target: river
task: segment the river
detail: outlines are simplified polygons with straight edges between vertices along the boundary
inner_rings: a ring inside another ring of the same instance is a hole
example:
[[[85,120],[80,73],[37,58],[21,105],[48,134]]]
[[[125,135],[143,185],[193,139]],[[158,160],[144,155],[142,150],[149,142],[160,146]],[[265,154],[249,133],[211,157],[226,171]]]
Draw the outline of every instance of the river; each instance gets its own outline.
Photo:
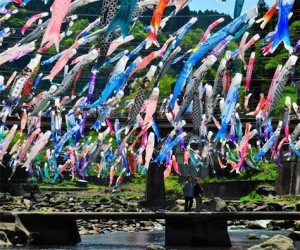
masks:
[[[45,250],[51,249],[52,250],[95,250],[93,249],[102,250],[141,250],[145,250],[147,245],[153,244],[156,245],[164,246],[164,230],[157,230],[151,232],[147,231],[130,233],[126,232],[118,232],[96,235],[82,235],[82,242],[74,246],[53,246],[33,247],[35,246],[27,247],[10,247],[4,249],[11,250],[30,250],[34,249]],[[287,230],[274,231],[260,230],[229,230],[230,238],[233,246],[229,248],[213,247],[166,247],[170,250],[194,250],[198,249],[219,250],[241,250],[249,248],[249,247],[261,243],[267,239],[251,240],[247,240],[247,235],[251,233],[255,233],[259,236],[264,235],[272,237],[277,234],[287,235],[291,232]],[[300,249],[300,242],[294,242],[295,246],[295,249]]]

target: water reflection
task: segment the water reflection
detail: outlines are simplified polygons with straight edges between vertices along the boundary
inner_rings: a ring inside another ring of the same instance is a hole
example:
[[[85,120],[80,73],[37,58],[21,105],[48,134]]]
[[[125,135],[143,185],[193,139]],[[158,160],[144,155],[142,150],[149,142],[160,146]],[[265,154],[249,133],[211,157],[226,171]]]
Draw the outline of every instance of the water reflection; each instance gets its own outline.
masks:
[[[164,243],[164,232],[162,229],[161,231],[145,232],[136,232],[132,233],[120,232],[105,234],[94,236],[96,235],[90,235],[82,236],[82,241],[79,245],[86,247],[88,245],[92,242],[98,244],[98,249],[118,249],[122,250],[133,249],[145,249],[145,246],[150,245],[148,244],[163,245]],[[101,248],[99,248],[100,246],[101,244]]]

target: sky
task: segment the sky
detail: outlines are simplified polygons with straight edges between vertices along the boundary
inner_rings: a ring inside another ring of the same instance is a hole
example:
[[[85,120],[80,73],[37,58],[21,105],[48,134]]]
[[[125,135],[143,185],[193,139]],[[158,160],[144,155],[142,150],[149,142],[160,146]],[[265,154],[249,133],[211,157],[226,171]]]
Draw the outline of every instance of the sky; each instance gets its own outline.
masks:
[[[201,10],[203,11],[208,9],[209,10],[215,10],[222,13],[227,13],[233,16],[234,10],[235,0],[226,0],[226,3],[220,2],[216,0],[192,0],[192,1],[189,5],[191,10]],[[242,12],[243,13],[247,10],[257,5],[258,0],[245,0],[244,5]],[[274,2],[274,0],[265,0],[266,4],[270,7]]]

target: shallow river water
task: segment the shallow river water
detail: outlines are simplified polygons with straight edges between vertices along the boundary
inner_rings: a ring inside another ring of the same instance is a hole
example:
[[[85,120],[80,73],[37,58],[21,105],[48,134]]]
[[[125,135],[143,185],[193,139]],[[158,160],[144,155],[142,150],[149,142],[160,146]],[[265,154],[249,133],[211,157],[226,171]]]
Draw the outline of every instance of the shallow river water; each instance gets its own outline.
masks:
[[[147,245],[153,244],[157,245],[164,246],[164,230],[158,230],[150,232],[136,232],[132,233],[124,232],[118,232],[96,235],[85,235],[81,237],[82,242],[74,246],[69,246],[29,247],[20,247],[4,248],[8,250],[13,250],[17,249],[21,250],[30,250],[35,249],[46,250],[50,249],[52,250],[56,249],[63,250],[95,250],[93,249],[104,250],[112,249],[119,250],[139,250],[143,249],[145,250]],[[286,236],[291,232],[287,230],[276,231],[258,230],[229,230],[229,235],[233,246],[229,248],[213,247],[167,247],[167,249],[171,250],[193,250],[197,249],[222,250],[241,250],[249,248],[249,247],[261,243],[267,239],[251,240],[247,240],[247,235],[251,233],[255,233],[259,236],[262,235],[273,236],[277,234],[286,235]],[[300,249],[300,242],[295,242],[295,249]]]

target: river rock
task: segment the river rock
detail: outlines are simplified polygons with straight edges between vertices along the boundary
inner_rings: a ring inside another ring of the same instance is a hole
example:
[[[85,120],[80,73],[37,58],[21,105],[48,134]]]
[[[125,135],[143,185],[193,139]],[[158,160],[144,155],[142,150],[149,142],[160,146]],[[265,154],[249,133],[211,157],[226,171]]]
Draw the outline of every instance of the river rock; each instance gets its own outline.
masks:
[[[153,245],[148,245],[146,249],[147,250],[164,250],[167,248],[161,247],[163,246]]]
[[[177,205],[184,206],[185,202],[186,201],[182,199],[178,199],[178,201],[177,199],[175,204]]]
[[[5,241],[0,240],[0,245],[1,249],[3,247],[9,247],[13,246],[12,243],[8,242],[3,242]]]
[[[174,212],[183,212],[184,211],[184,207],[181,205],[177,205],[175,206],[169,211]]]
[[[237,211],[236,207],[232,206],[228,205],[230,206],[227,206],[228,210],[231,212],[237,212]]]
[[[294,222],[294,225],[293,228],[294,226],[294,230],[299,231],[300,231],[300,220],[298,220]]]
[[[80,235],[85,235],[89,234],[89,231],[86,229],[83,229],[79,230],[79,232]]]
[[[75,198],[73,197],[71,197],[68,199],[68,203],[74,203],[75,202]]]
[[[225,201],[218,197],[214,197],[216,198],[203,202],[202,207],[203,211],[213,212],[228,211],[228,209]]]
[[[127,205],[127,203],[124,199],[117,195],[116,196],[112,196],[111,199],[111,201],[115,203],[116,204],[122,205],[125,206]]]
[[[300,209],[300,202],[298,202],[295,206],[294,211],[298,211],[299,213]]]
[[[269,250],[291,250],[295,249],[293,244],[293,240],[285,236],[280,235],[276,235],[261,244],[250,247],[248,250],[262,250],[260,249]]]
[[[275,197],[277,193],[275,187],[271,186],[262,185],[258,186],[255,192],[259,195],[263,196],[264,197]]]
[[[86,200],[82,200],[84,201],[80,202],[79,206],[86,208],[90,206],[89,202]]]
[[[42,194],[34,194],[34,198],[38,203],[43,202],[48,202],[49,201],[48,197]]]
[[[282,210],[285,211],[294,211],[295,207],[295,205],[286,205],[284,206],[283,206]]]
[[[12,196],[10,195],[12,194],[6,193],[0,193],[0,203],[8,202],[12,202],[14,200]]]
[[[123,230],[127,232],[134,232],[135,230],[136,229],[132,226],[131,225],[123,227]]]
[[[269,202],[271,203],[267,203],[267,204],[269,208],[268,210],[271,211],[282,211],[282,205],[279,204],[275,202]]]
[[[240,206],[240,202],[238,201],[227,201],[226,204],[227,202],[229,206],[230,205],[236,207]]]
[[[95,209],[95,212],[104,212],[106,210],[102,207],[99,207]]]
[[[55,198],[57,203],[67,203],[68,201],[68,197],[64,195],[57,195]]]
[[[39,208],[39,212],[51,212],[54,210],[52,209],[47,206],[44,206]]]
[[[153,229],[156,230],[163,230],[164,228],[164,227],[161,223],[155,222],[153,224]]]
[[[267,224],[272,220],[257,220],[257,221],[262,227],[267,228]]]
[[[97,207],[94,205],[91,205],[85,209],[90,212],[94,212]]]
[[[172,212],[182,212],[184,211],[184,207],[185,201],[181,199],[177,199],[179,200],[176,200],[174,206],[169,210]]]
[[[55,197],[51,197],[49,201],[49,205],[54,205],[58,204],[58,203]]]
[[[42,202],[37,202],[36,206],[40,208],[43,207],[48,207],[48,203],[44,201],[40,201]]]
[[[88,234],[94,235],[99,234],[99,231],[94,229],[92,230],[88,230]]]
[[[58,210],[63,210],[67,208],[67,205],[63,203],[61,204],[55,205],[55,208]]]
[[[259,222],[255,221],[249,221],[246,225],[245,227],[248,229],[265,229]]]
[[[248,234],[247,237],[247,238],[251,240],[254,239],[258,239],[260,238],[256,235],[258,234],[253,233],[252,234]]]
[[[274,226],[275,228],[277,227],[283,229],[288,229],[293,227],[294,226],[294,222],[293,221],[285,220],[274,220],[270,221],[267,225],[267,228],[270,229],[274,230]]]
[[[244,204],[243,208],[244,208],[248,211],[252,211],[257,208],[257,205],[251,202],[246,202],[248,203]]]
[[[290,238],[295,241],[300,241],[300,231],[293,231],[287,236]]]
[[[153,226],[153,225],[152,221],[140,221],[140,225],[143,227],[149,227]]]
[[[246,224],[250,221],[248,220],[237,220],[236,222],[235,220],[235,225],[245,225],[243,226],[248,225]]]
[[[255,212],[256,210],[256,212],[259,211],[268,211],[268,206],[266,205],[263,205],[259,206],[252,210]]]
[[[99,200],[100,203],[105,204],[109,204],[110,202],[110,200],[104,197],[101,197]]]
[[[138,203],[136,202],[131,202],[133,201],[129,202],[128,201],[127,208],[130,212],[138,212],[137,207],[138,209]]]

